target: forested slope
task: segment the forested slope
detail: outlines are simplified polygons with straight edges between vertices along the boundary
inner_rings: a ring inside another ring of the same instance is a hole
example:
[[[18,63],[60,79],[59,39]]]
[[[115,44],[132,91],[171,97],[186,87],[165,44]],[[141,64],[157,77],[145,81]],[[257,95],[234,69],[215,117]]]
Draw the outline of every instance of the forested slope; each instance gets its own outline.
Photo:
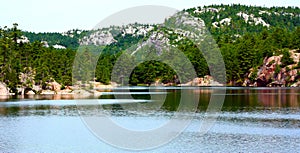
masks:
[[[136,23],[120,27],[114,26],[102,29],[90,31],[82,30],[73,30],[63,33],[37,33],[22,31],[14,24],[12,28],[4,27],[0,27],[0,82],[4,83],[10,88],[11,92],[16,92],[19,87],[31,88],[35,85],[45,86],[45,83],[54,80],[63,85],[72,85],[72,67],[76,52],[79,46],[92,57],[95,52],[89,53],[91,51],[99,50],[101,53],[94,73],[97,81],[107,84],[110,83],[112,69],[115,62],[124,50],[139,42],[147,40],[154,34],[159,35],[163,35],[168,41],[166,42],[182,51],[189,59],[194,66],[198,77],[203,77],[210,74],[205,58],[200,54],[197,46],[177,32],[160,25],[145,25]],[[238,5],[210,5],[212,6],[198,7],[182,10],[198,20],[203,20],[205,26],[213,36],[223,56],[226,68],[226,76],[227,82],[231,85],[242,85],[245,80],[250,80],[251,84],[257,81],[260,70],[265,63],[267,59],[273,56],[281,56],[282,58],[278,64],[277,72],[274,76],[273,82],[279,73],[286,74],[290,70],[300,71],[297,66],[297,62],[293,61],[290,50],[298,54],[300,47],[300,9],[296,7],[274,7],[270,8],[262,7]],[[140,64],[136,67],[129,78],[129,83],[133,85],[141,84],[149,84],[158,80],[164,83],[174,82],[174,76],[177,74],[167,65],[157,61],[151,61]],[[298,72],[293,82],[286,83],[286,86],[298,81]],[[290,69],[286,70],[286,66],[294,64]]]

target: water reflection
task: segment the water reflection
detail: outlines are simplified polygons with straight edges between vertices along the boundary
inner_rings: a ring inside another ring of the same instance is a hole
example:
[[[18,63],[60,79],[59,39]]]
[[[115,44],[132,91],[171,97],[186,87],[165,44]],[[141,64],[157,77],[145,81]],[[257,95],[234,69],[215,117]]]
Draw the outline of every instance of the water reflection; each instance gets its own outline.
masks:
[[[276,89],[268,89],[260,90],[258,96],[258,98],[261,103],[264,107],[299,107],[300,98],[298,97],[300,96],[299,93],[300,90],[295,88],[285,89],[283,90],[278,88]]]
[[[10,96],[0,96],[0,102],[13,101],[31,100],[60,100],[69,99],[73,99],[76,97],[72,94],[46,94],[42,95],[20,95],[14,96],[16,95]]]
[[[186,113],[182,111],[182,115],[189,115],[195,118],[191,124],[177,139],[153,152],[197,152],[200,150],[206,152],[281,152],[295,152],[299,151],[300,145],[300,96],[299,98],[300,89],[296,88],[227,88],[223,109],[220,113],[217,121],[210,131],[205,135],[199,135],[199,126],[203,120],[209,101],[211,97],[218,94],[217,90],[222,90],[225,88],[189,88],[183,89],[171,87],[165,90],[161,89],[150,90],[149,88],[144,88],[132,89],[130,94],[125,92],[126,96],[131,95],[136,101],[128,99],[126,104],[114,99],[120,97],[115,95],[124,92],[121,90],[110,92],[97,96],[92,96],[85,99],[85,103],[78,107],[74,97],[70,95],[47,95],[28,97],[11,97],[0,103],[0,150],[4,152],[115,152],[121,151],[102,142],[93,136],[80,119],[79,115],[97,116],[100,110],[110,115],[111,119],[123,126],[134,129],[144,129],[155,128],[166,122],[171,118],[178,107],[182,94],[180,90],[187,90],[187,94],[191,97],[196,94],[200,95],[197,113],[191,112]],[[147,101],[151,99],[151,94],[156,94],[157,97],[161,94],[166,94],[166,100],[162,103],[155,101]],[[89,103],[89,99],[99,99],[99,104]]]
[[[125,93],[121,89],[115,92],[104,92],[96,97],[93,95],[83,98],[90,99],[99,99],[106,106],[102,107],[107,110],[124,110],[122,109],[136,110],[137,105],[143,110],[152,110],[150,109],[169,111],[176,111],[179,105],[181,96],[181,90],[187,90],[187,92],[191,98],[196,94],[200,95],[198,106],[198,112],[206,111],[211,96],[214,96],[217,90],[223,90],[223,88],[210,88],[206,87],[204,88],[189,88],[185,89],[175,88],[171,88],[166,90],[162,89],[157,89],[153,90],[148,88],[141,88],[133,89]],[[298,110],[300,105],[300,88],[227,88],[225,100],[223,106],[223,111],[248,111],[265,110],[272,109],[270,110],[291,109]],[[17,115],[19,111],[40,110],[55,110],[72,108],[73,111],[76,106],[74,95],[31,95],[29,96],[10,97],[9,99],[3,99],[0,103],[0,114],[5,115]],[[115,100],[116,96],[118,98],[122,97],[122,92],[125,98],[128,94],[135,100],[141,100],[142,103],[138,103],[132,104],[129,99],[129,104],[118,104],[119,99]],[[143,100],[150,100],[152,94],[167,94],[163,103],[159,102],[145,103]],[[105,102],[109,100],[109,103]],[[65,100],[67,101],[60,101]]]
[[[228,89],[227,92],[226,97],[223,108],[229,110],[243,110],[268,109],[284,109],[286,108],[299,109],[300,100],[299,97],[300,88],[247,88],[245,89],[237,89],[239,90],[232,89]]]

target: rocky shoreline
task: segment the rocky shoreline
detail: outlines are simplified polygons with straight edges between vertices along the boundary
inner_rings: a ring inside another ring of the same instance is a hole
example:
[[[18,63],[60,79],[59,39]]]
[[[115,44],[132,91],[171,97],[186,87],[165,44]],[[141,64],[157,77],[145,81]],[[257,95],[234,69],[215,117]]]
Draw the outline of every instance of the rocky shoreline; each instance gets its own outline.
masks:
[[[227,85],[221,84],[214,80],[211,76],[207,75],[203,77],[193,79],[192,81],[182,84],[169,83],[163,84],[158,80],[150,86],[200,86],[204,87],[215,86],[233,86],[256,87],[300,87],[300,55],[299,50],[289,50],[289,57],[292,61],[292,64],[284,65],[283,60],[283,55],[272,56],[264,59],[263,64],[256,69],[249,69],[250,73],[246,75],[243,81],[240,81],[240,83],[233,82],[229,82]],[[76,85],[63,87],[62,85],[53,80],[52,82],[47,82],[44,88],[40,85],[34,85],[29,88],[18,88],[18,95],[92,95],[100,95],[105,90],[110,90],[119,86],[121,86],[116,83],[110,83],[109,85],[105,85],[99,82],[90,81],[88,84],[82,84],[77,81]],[[0,82],[0,96],[10,96],[15,94],[9,92],[9,88],[4,83]]]
[[[286,64],[286,59],[283,59],[285,55],[272,56],[268,58],[265,58],[262,65],[256,69],[251,69],[249,75],[247,75],[243,82],[242,86],[266,87],[300,87],[300,55],[299,50],[291,50],[289,51],[288,52],[290,57],[287,59],[290,60],[290,64]]]
[[[114,83],[110,83],[109,85],[105,85],[99,82],[94,82],[92,81],[88,83],[90,84],[79,84],[72,86],[67,86],[62,89],[62,85],[54,81],[53,82],[47,83],[47,87],[44,89],[39,85],[35,85],[31,88],[22,89],[20,88],[18,89],[19,93],[18,95],[92,95],[101,95],[101,92],[106,91],[110,91],[114,88],[118,87],[121,85]],[[158,81],[151,85],[152,86],[222,86],[224,85],[217,83],[219,82],[214,81],[212,77],[207,75],[208,76],[206,76],[202,78],[195,78],[194,80],[184,84],[180,84],[170,83],[165,84],[161,83]],[[16,95],[13,93],[9,93],[9,89],[4,83],[0,83],[0,96],[7,96]],[[23,94],[22,90],[25,90]]]

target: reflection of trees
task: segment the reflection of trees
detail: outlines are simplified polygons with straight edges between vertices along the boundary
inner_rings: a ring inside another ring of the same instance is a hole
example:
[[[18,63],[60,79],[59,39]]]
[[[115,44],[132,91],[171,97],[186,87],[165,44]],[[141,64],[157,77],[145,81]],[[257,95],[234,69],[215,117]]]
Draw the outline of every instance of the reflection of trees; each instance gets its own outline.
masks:
[[[242,89],[227,89],[227,91],[224,104],[223,105],[223,110],[232,111],[243,110],[248,111],[260,109],[260,107],[266,108],[269,109],[274,109],[290,107],[293,108],[299,108],[300,104],[299,91],[300,89],[292,88],[288,89],[276,88],[278,89],[272,88],[261,89],[251,88],[244,88]],[[209,101],[209,96],[208,99]]]
[[[9,108],[5,107],[0,107],[0,114],[3,115],[18,115],[18,114],[21,109],[20,107],[7,107]]]
[[[264,107],[299,107],[300,100],[298,95],[299,89],[293,88],[289,88],[291,89],[267,89],[259,90],[258,93],[258,99]]]
[[[57,109],[61,109],[61,107],[59,106],[53,106],[41,105],[38,106],[33,106],[35,107],[29,106],[7,106],[9,107],[4,106],[0,106],[0,116],[3,115],[19,115],[23,114],[25,115],[29,112],[33,110],[46,110]],[[33,100],[59,100],[70,99],[74,99],[74,95],[68,94],[57,94],[55,95],[26,95],[11,97],[6,97],[6,99],[3,99],[3,102],[12,100],[9,98],[15,99],[17,98],[21,100],[24,99],[28,100],[32,99]],[[19,102],[22,103],[21,101]],[[38,114],[41,115],[43,114]]]
[[[223,106],[223,110],[233,111],[242,110],[240,109],[247,111],[256,110],[260,107],[275,109],[288,107],[300,109],[300,95],[299,93],[300,89],[296,88],[290,88],[286,89],[278,88],[268,88],[264,89],[248,88],[244,88],[242,89],[227,89],[226,97]],[[37,106],[33,108],[26,106],[21,106],[19,107],[0,107],[0,115],[20,115],[28,113],[34,109],[37,110],[50,110],[59,110],[65,107],[61,106],[51,106],[47,107],[43,106]],[[188,90],[189,96],[194,96],[199,95],[198,111],[205,111],[209,103],[211,96],[214,96],[214,91],[219,89],[205,88],[200,88],[196,89]],[[170,111],[176,111],[178,107],[180,102],[181,94],[180,90],[172,89],[167,90],[171,94],[168,94],[164,103],[162,109]],[[26,96],[22,97],[26,99],[50,100],[73,99],[73,95],[37,95],[30,97]],[[122,110],[120,105],[116,104],[117,105],[105,105],[102,107],[106,110],[111,110],[117,113]],[[126,110],[128,109],[135,110],[137,105],[130,104],[125,104],[121,106],[126,106]],[[149,95],[138,95],[136,97],[132,96],[136,99],[150,99]],[[113,96],[101,96],[101,99],[113,99]],[[142,105],[146,109],[153,103],[146,103]],[[99,109],[94,107],[88,108],[89,109]]]
[[[226,94],[225,100],[223,106],[223,110],[230,111],[247,110],[251,111],[254,108],[258,106],[259,106],[256,93],[257,90],[253,90],[248,88],[245,88],[241,89],[227,89]]]

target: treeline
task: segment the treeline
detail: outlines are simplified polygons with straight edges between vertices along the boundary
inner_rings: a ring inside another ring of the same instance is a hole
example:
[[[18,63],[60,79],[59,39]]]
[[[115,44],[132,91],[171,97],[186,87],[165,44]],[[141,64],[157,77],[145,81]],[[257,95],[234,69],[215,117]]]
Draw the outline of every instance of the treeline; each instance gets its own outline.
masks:
[[[223,56],[226,68],[226,78],[228,82],[231,82],[235,85],[240,85],[248,75],[251,68],[255,69],[262,64],[265,58],[275,55],[283,54],[285,61],[291,61],[288,51],[289,49],[300,49],[300,22],[299,18],[300,10],[298,7],[273,7],[269,8],[263,7],[257,7],[235,4],[231,5],[216,5],[206,6],[203,8],[197,8],[199,10],[209,8],[215,8],[219,11],[208,11],[201,13],[195,13],[196,8],[184,10],[196,17],[203,19],[207,27],[215,39],[220,49]],[[171,82],[175,82],[174,77],[176,74],[172,69],[165,64],[157,61],[148,61],[150,62],[145,62],[136,67],[130,77],[130,83],[135,85],[139,83],[148,84],[157,80],[166,83]],[[188,42],[181,41],[175,44],[189,59],[194,66],[198,77],[202,77],[210,74],[207,62],[201,54],[196,46]],[[113,65],[119,54],[107,54],[101,56],[96,71],[98,81],[109,83],[107,82],[110,80],[111,74],[106,72],[111,72]],[[270,25],[269,27],[258,24],[247,22],[240,16],[237,15],[240,11],[256,18],[260,18]],[[227,17],[231,19],[230,25],[225,25],[218,28],[212,26],[212,22],[219,22]],[[171,40],[176,39],[177,35],[172,35],[168,38]],[[104,66],[106,62],[108,66]],[[287,62],[287,64],[292,62]]]
[[[272,7],[270,8],[258,6],[249,6],[237,4],[228,5],[224,5],[212,5],[201,7],[191,8],[183,11],[189,12],[191,15],[201,19],[204,21],[206,26],[210,31],[216,38],[221,35],[229,35],[233,37],[235,34],[243,35],[247,33],[256,33],[261,32],[265,30],[273,30],[266,26],[263,26],[263,24],[257,24],[251,19],[250,15],[253,15],[254,18],[260,18],[266,23],[270,25],[270,27],[277,27],[289,30],[293,30],[299,26],[300,26],[300,7]],[[218,28],[213,26],[213,22],[219,22],[227,17],[231,19],[230,25],[222,26]],[[250,16],[247,23],[242,16],[236,15],[241,12],[246,14]],[[204,11],[200,13],[194,10],[203,10],[210,8],[216,9],[215,11],[211,10],[212,11]]]
[[[251,68],[257,69],[258,66],[262,65],[264,58],[267,57],[280,55],[284,55],[284,58],[290,59],[289,50],[294,49],[300,51],[300,29],[299,27],[292,31],[288,31],[287,29],[277,28],[271,31],[265,31],[258,33],[248,33],[238,39],[234,41],[230,40],[225,37],[219,41],[219,45],[223,56],[226,68],[227,80],[228,81],[236,82],[238,84],[242,82],[244,78],[248,75]],[[288,62],[282,64],[293,64]]]
[[[72,85],[72,72],[74,60],[76,54],[76,50],[66,49],[61,50],[52,48],[43,47],[43,44],[39,42],[25,43],[18,41],[21,37],[21,32],[15,23],[14,28],[1,27],[0,44],[0,77],[0,81],[6,83],[12,92],[17,92],[17,87],[23,87],[30,88],[34,85],[40,85],[45,86],[45,82],[54,80],[63,85]],[[259,33],[248,33],[241,37],[235,40],[230,39],[224,36],[218,42],[225,64],[227,81],[232,82],[241,83],[248,74],[251,68],[256,68],[262,64],[264,58],[275,55],[284,54],[287,58],[287,64],[290,64],[288,59],[289,57],[288,49],[300,49],[300,27],[292,31],[281,28],[277,28],[269,31],[266,30]],[[99,56],[95,70],[90,71],[91,75],[95,75],[96,80],[105,84],[110,84],[112,71],[117,60],[123,53],[125,49],[144,38],[137,38],[127,35],[123,41],[103,47],[98,47],[98,50],[105,51]],[[158,80],[164,83],[179,83],[176,77],[176,72],[168,65],[164,63],[156,61],[149,61],[140,64],[133,70],[128,81],[131,85],[144,84],[149,84]],[[198,77],[202,77],[209,74],[209,69],[204,57],[200,53],[198,48],[193,43],[178,43],[178,49],[182,51],[189,59],[193,65]],[[95,52],[95,50],[87,47],[82,47],[89,57],[98,57],[99,52]],[[129,55],[125,62],[130,63],[132,59]],[[25,79],[21,77],[25,75]],[[163,54],[162,56],[168,56]]]
[[[227,82],[234,82],[236,86],[243,82],[248,75],[251,68],[257,69],[257,67],[261,65],[266,57],[283,54],[286,58],[290,59],[288,51],[292,49],[300,49],[300,28],[297,28],[291,31],[279,27],[272,30],[265,30],[259,33],[247,33],[239,38],[234,40],[224,36],[219,39],[218,44],[224,60],[226,69],[226,76]],[[137,66],[132,73],[129,80],[130,84],[135,85],[140,83],[145,84],[149,84],[159,80],[164,83],[176,82],[174,77],[176,74],[174,70],[164,63],[156,61],[148,61]],[[209,69],[206,61],[196,45],[186,42],[184,43],[178,43],[178,49],[182,51],[189,59],[193,65],[198,77],[202,77],[206,75],[210,75]],[[118,52],[118,54],[104,54],[100,56],[96,69],[96,77],[98,81],[105,83],[109,83],[113,67],[116,61],[122,52]]]
[[[45,86],[45,83],[54,80],[63,85],[71,85],[73,81],[83,81],[84,78],[75,76],[72,81],[72,74],[87,74],[88,81],[95,79],[89,77],[94,75],[96,80],[105,84],[110,84],[114,66],[119,58],[126,49],[143,40],[147,40],[149,36],[118,35],[114,37],[117,42],[104,46],[82,46],[78,49],[79,43],[78,39],[84,35],[82,34],[74,35],[73,38],[59,34],[52,34],[47,37],[42,34],[37,34],[26,32],[26,34],[18,29],[16,24],[11,28],[4,27],[0,29],[0,82],[7,84],[11,91],[16,93],[18,88],[31,88],[35,85]],[[216,8],[226,8],[221,12],[217,13],[213,12],[206,12],[201,14],[193,13],[194,9],[185,10],[205,20],[221,51],[225,64],[227,82],[233,82],[238,86],[247,77],[251,68],[256,69],[260,66],[265,58],[275,55],[284,54],[283,65],[291,64],[288,50],[295,49],[300,50],[300,31],[299,8],[275,8],[251,7],[239,5],[221,5],[219,6],[208,6]],[[144,84],[148,84],[158,81],[165,83],[179,83],[176,72],[167,64],[154,60],[141,63],[134,68],[129,78],[122,78],[122,75],[117,82],[128,81],[131,85]],[[184,39],[178,42],[174,41],[179,37],[173,34],[168,35],[171,45],[176,46],[178,50],[182,51],[193,65],[198,77],[202,77],[210,74],[207,62],[198,47],[189,40]],[[258,25],[251,25],[245,22],[235,14],[241,11],[260,16],[271,25],[269,28]],[[84,57],[82,61],[79,65],[89,65],[88,60],[96,57],[98,58],[95,66],[92,70],[79,69],[72,73],[75,56],[78,50],[82,50]],[[226,17],[231,17],[232,21],[231,25],[218,28],[212,28],[211,23]],[[52,47],[44,47],[40,39],[45,40],[52,44],[59,44],[68,47],[67,49],[56,49]],[[277,16],[258,13],[263,10],[273,13],[275,11],[281,13]],[[30,40],[30,44],[20,41],[22,35],[28,36]],[[129,64],[134,60],[128,54],[124,60],[125,64]],[[157,27],[156,25],[154,30],[165,33],[171,30]],[[168,52],[162,51],[161,56],[168,56]],[[211,17],[220,15],[218,20]],[[182,77],[187,78],[191,74],[186,74]],[[284,13],[293,13],[289,17]],[[140,56],[149,56],[146,54]],[[174,59],[175,62],[180,60]]]
[[[83,36],[87,34],[87,31],[84,31],[76,29],[75,30],[71,30],[63,34],[57,32],[51,33],[45,33],[47,32],[41,33],[36,33],[32,32],[22,31],[22,35],[26,36],[29,40],[31,42],[39,41],[39,42],[43,41],[48,43],[49,46],[57,45],[61,45],[67,48],[75,50],[79,47],[79,39],[83,37]]]
[[[19,25],[15,24],[11,29],[6,27],[0,28],[0,81],[5,83],[10,89],[14,93],[18,93],[17,88],[31,88],[35,85],[40,85],[45,87],[45,83],[50,81],[55,80],[64,85],[72,85],[72,69],[73,61],[76,51],[69,49],[61,50],[50,47],[49,48],[43,47],[42,43],[37,41],[30,43],[24,43],[20,40],[23,33],[16,27]]]

